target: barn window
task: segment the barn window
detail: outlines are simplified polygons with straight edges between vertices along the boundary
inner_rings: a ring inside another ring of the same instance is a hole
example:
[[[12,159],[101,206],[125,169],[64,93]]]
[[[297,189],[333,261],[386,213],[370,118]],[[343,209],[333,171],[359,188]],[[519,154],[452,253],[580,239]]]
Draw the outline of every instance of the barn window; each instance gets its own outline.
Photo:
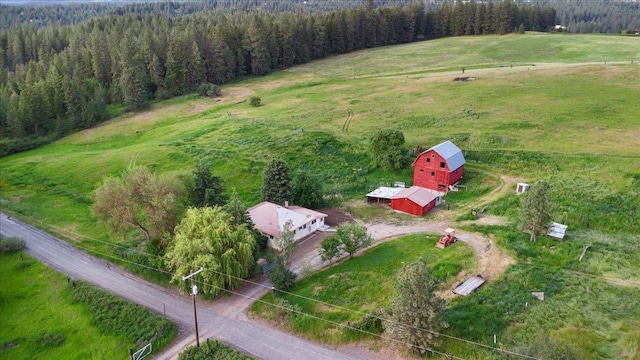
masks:
[[[424,171],[424,169],[420,169],[420,172],[423,173]]]
[[[435,176],[433,175],[435,174],[432,170],[431,175],[431,176]]]
[[[430,158],[427,158],[426,161],[428,163],[430,163]]]
[[[441,162],[440,164],[440,168],[445,168],[445,162]]]

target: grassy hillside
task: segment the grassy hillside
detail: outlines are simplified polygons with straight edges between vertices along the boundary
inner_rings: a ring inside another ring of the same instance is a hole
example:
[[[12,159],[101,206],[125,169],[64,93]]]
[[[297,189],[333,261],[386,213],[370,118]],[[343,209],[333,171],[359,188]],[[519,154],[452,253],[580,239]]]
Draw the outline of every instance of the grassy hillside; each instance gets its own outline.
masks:
[[[158,103],[147,111],[122,116],[96,128],[77,133],[48,146],[1,159],[0,187],[2,206],[65,228],[108,239],[89,214],[90,194],[104,175],[118,174],[131,163],[150,166],[160,171],[187,171],[202,158],[214,163],[214,173],[223,177],[229,187],[235,187],[249,205],[258,201],[263,168],[268,160],[277,156],[288,161],[291,167],[320,175],[325,182],[325,192],[358,196],[380,181],[411,180],[410,169],[396,175],[369,168],[368,138],[380,128],[402,129],[410,146],[431,146],[444,139],[453,139],[473,162],[488,164],[490,168],[528,178],[566,174],[605,184],[612,191],[640,188],[640,128],[637,119],[640,84],[640,51],[635,38],[604,36],[570,36],[543,34],[518,35],[454,38],[365,51],[317,62],[260,78],[246,80],[223,88],[223,98],[214,100],[189,96]],[[245,101],[249,95],[261,96],[264,105],[255,109]],[[476,79],[469,82],[454,82],[466,65],[465,75]],[[352,168],[364,168],[359,178],[353,175]],[[354,114],[346,129],[345,125],[349,112]],[[440,71],[444,68],[457,68],[455,72]]]
[[[91,192],[105,175],[118,174],[131,163],[150,166],[161,172],[187,172],[201,159],[213,162],[213,172],[238,190],[248,206],[259,201],[263,167],[271,158],[284,158],[295,171],[307,171],[321,176],[326,194],[343,194],[346,199],[360,197],[378,183],[398,180],[411,182],[410,168],[395,174],[371,168],[368,152],[369,138],[380,129],[402,129],[410,147],[433,145],[450,138],[464,150],[470,172],[465,181],[474,181],[483,194],[503,177],[550,181],[556,220],[570,224],[572,240],[561,244],[553,254],[546,250],[553,242],[529,244],[526,235],[515,233],[513,226],[472,228],[489,233],[520,262],[477,296],[451,301],[448,333],[490,345],[495,333],[509,349],[527,345],[521,340],[540,331],[573,343],[581,357],[638,357],[637,330],[640,314],[622,300],[638,295],[638,248],[640,229],[640,102],[640,48],[636,38],[589,35],[528,34],[444,39],[352,53],[223,87],[223,98],[214,100],[188,96],[157,103],[145,112],[124,115],[94,129],[83,131],[41,148],[0,159],[0,204],[3,209],[21,214],[55,232],[109,257],[114,251],[111,244],[125,240],[108,234],[90,214]],[[493,199],[488,212],[513,220],[519,199],[511,195]],[[491,352],[449,341],[443,348],[466,358],[485,357]],[[528,291],[544,289],[553,299],[532,305]],[[254,109],[246,100],[250,95],[260,96],[264,105]],[[592,244],[588,259],[577,261],[583,245]],[[461,192],[448,199],[463,203],[471,199]],[[464,75],[472,81],[452,81]],[[356,177],[352,169],[363,168]],[[610,282],[623,281],[624,288]]]

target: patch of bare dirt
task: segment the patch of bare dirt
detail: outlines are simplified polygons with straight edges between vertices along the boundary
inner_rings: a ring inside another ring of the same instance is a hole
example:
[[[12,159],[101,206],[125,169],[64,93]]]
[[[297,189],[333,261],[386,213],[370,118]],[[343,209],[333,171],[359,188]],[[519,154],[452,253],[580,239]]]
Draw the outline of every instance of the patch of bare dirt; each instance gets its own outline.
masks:
[[[355,223],[355,219],[349,214],[342,210],[338,208],[323,208],[316,211],[326,214],[327,216],[325,219],[325,224],[334,227],[344,222],[348,222]]]
[[[230,103],[234,103],[246,100],[249,96],[254,94],[255,92],[249,88],[239,87],[227,87],[223,90],[222,97],[222,102],[227,103],[232,102]]]

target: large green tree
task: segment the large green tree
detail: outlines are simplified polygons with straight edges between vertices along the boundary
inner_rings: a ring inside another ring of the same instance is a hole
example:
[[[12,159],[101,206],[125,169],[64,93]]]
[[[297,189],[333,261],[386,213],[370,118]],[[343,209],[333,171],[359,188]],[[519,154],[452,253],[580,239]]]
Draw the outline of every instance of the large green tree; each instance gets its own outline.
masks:
[[[410,348],[411,352],[423,354],[433,346],[439,345],[437,334],[442,328],[448,326],[444,319],[446,304],[444,300],[435,295],[437,288],[437,283],[431,275],[431,271],[423,258],[412,264],[405,264],[399,273],[394,286],[395,294],[391,297],[388,309],[389,313],[383,321],[385,332],[394,339]]]
[[[332,259],[339,257],[342,251],[341,248],[342,243],[338,237],[334,235],[331,235],[322,240],[320,244],[320,253],[322,261],[326,261],[328,260],[331,265]]]
[[[264,171],[264,175],[262,189],[262,200],[282,205],[286,201],[292,200],[292,193],[290,169],[284,161],[275,158],[274,160],[270,161]]]
[[[371,245],[372,239],[367,232],[366,227],[352,223],[346,222],[341,224],[337,227],[335,235],[338,239],[340,241],[341,247],[347,254],[348,252],[350,259],[359,250]]]
[[[203,208],[189,208],[177,228],[175,236],[165,255],[165,259],[168,266],[174,273],[171,281],[177,283],[182,282],[182,277],[201,267],[205,269],[198,276],[198,284],[202,292],[215,297],[224,289],[233,289],[241,283],[241,279],[248,276],[254,263],[253,251],[255,240],[245,224],[238,225],[233,222],[231,216],[219,207],[205,207]]]
[[[211,173],[210,165],[206,163],[199,163],[193,171],[191,180],[188,187],[187,191],[189,199],[191,205],[197,207],[203,207],[207,206],[211,207],[216,206],[222,206],[226,205],[228,198],[222,178],[215,176]]]
[[[174,176],[155,174],[145,167],[132,167],[127,169],[118,177],[110,176],[105,178],[94,193],[94,204],[92,208],[93,213],[116,233],[124,233],[133,228],[142,231],[147,241],[159,240],[162,247],[166,246],[166,241],[172,236],[177,220],[182,208],[183,183]]]
[[[538,235],[547,233],[552,221],[551,216],[552,207],[549,198],[549,184],[544,181],[539,181],[533,185],[523,196],[519,212],[519,217],[520,221],[519,226],[520,230],[530,234],[530,240],[535,242]]]
[[[379,130],[371,139],[370,148],[375,164],[387,170],[400,170],[406,163],[406,150],[404,147],[405,139],[403,133],[398,130]]]
[[[316,209],[321,207],[323,203],[322,192],[322,185],[316,177],[309,175],[305,172],[298,172],[293,179],[292,194],[293,202],[297,205],[313,209]]]

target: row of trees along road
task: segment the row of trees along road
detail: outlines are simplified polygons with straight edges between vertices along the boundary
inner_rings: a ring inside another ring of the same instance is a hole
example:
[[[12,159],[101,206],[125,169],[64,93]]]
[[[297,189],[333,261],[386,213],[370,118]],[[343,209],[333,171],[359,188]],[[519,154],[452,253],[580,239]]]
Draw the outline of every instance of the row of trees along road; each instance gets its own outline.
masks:
[[[415,3],[402,7],[374,7],[372,2],[365,6],[322,13],[286,13],[206,11],[195,12],[187,16],[170,17],[161,12],[122,13],[96,18],[71,26],[44,26],[22,25],[0,32],[0,155],[25,149],[75,130],[89,127],[107,119],[109,105],[121,105],[130,111],[144,108],[150,100],[167,98],[195,91],[201,85],[222,84],[251,75],[263,75],[273,70],[286,68],[331,55],[346,53],[361,49],[457,35],[508,33],[520,27],[527,30],[546,30],[555,24],[556,10],[537,6],[517,5],[510,0],[497,3],[459,3],[454,6],[447,3],[427,11],[423,5]]]

